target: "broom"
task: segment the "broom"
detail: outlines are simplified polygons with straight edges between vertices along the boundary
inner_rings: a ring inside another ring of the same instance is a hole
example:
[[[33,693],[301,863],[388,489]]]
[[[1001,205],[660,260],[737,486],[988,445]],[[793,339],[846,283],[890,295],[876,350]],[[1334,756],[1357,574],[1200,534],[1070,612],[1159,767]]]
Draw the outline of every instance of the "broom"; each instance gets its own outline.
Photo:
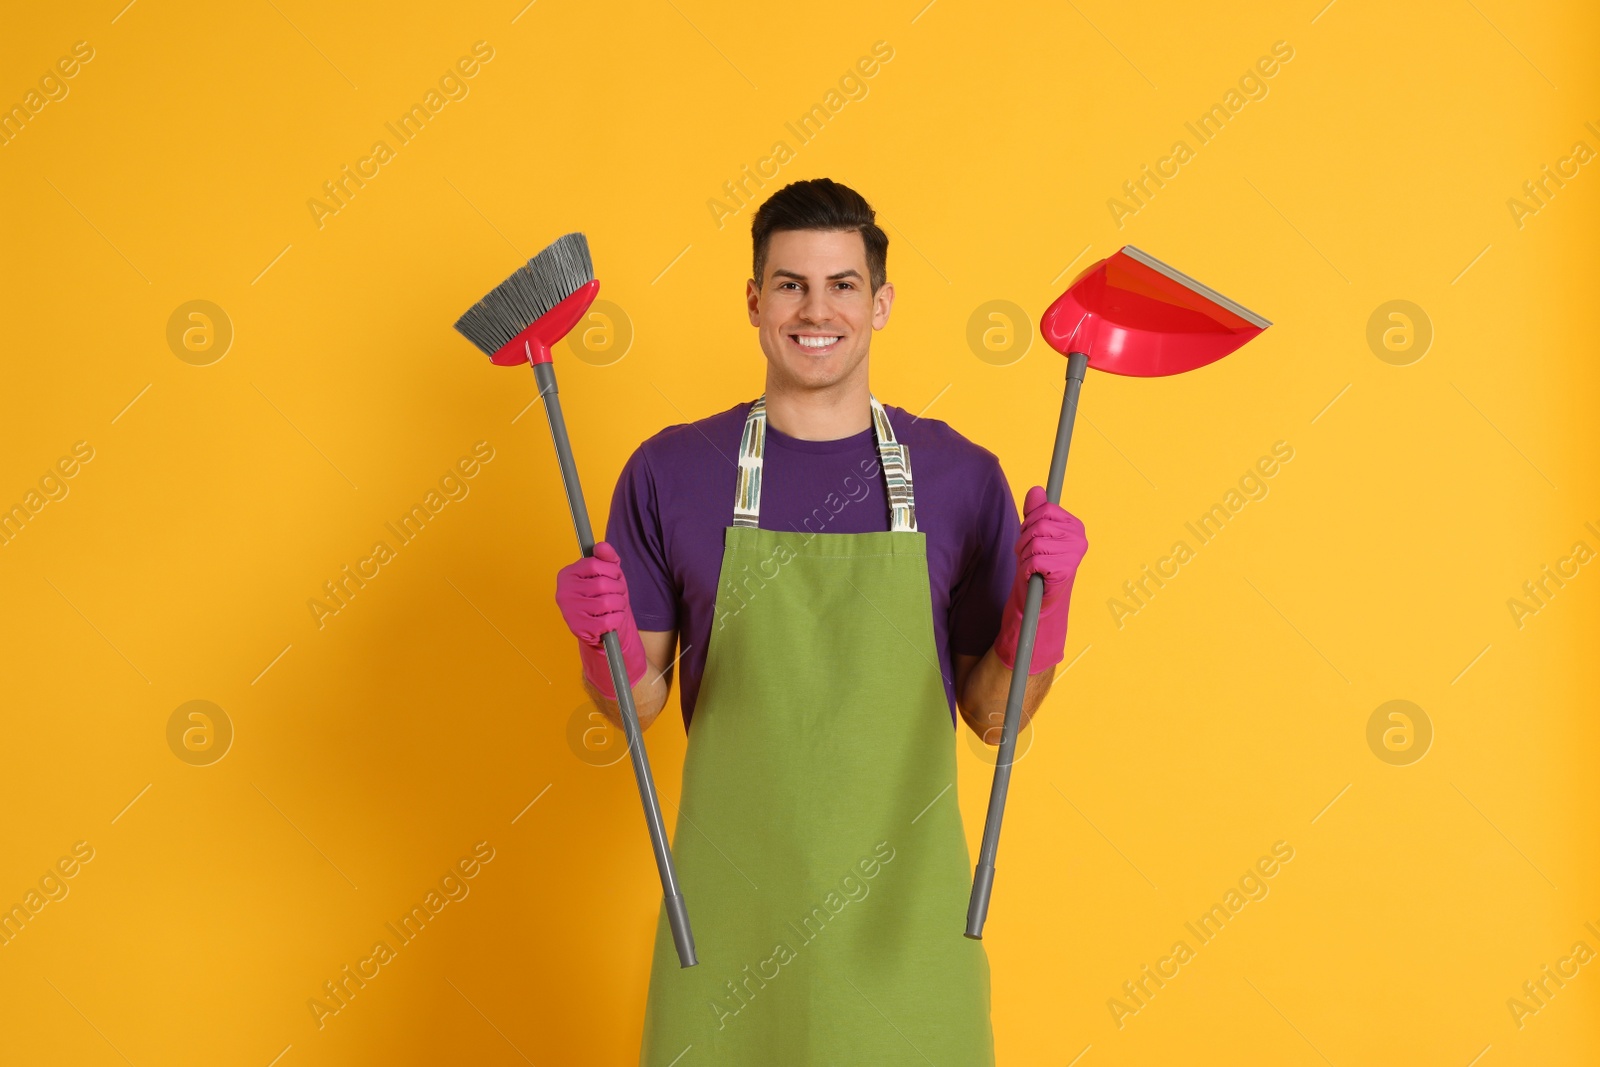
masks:
[[[592,557],[595,542],[561,411],[551,350],[585,314],[599,289],[585,236],[576,232],[561,236],[460,316],[454,327],[499,366],[531,363],[549,423],[570,511],[583,557]],[[602,638],[663,890],[666,913],[682,968],[697,963],[687,911],[677,879],[617,633],[609,630]]]

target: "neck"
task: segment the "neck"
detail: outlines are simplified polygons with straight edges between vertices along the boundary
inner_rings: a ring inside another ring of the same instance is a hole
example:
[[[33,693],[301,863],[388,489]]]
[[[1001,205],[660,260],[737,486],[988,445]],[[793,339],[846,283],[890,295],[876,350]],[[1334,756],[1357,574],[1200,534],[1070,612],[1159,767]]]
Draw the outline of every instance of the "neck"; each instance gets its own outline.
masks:
[[[790,437],[805,440],[834,440],[858,434],[871,426],[870,392],[863,360],[858,374],[829,386],[813,389],[777,381],[769,371],[765,390],[767,422],[769,426]]]

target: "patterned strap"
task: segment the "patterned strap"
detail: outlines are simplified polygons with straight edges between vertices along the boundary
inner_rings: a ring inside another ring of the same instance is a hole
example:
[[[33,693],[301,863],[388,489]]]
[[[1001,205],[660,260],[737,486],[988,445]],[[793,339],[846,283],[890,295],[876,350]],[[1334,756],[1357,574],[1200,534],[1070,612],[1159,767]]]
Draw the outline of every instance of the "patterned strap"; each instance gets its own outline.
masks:
[[[891,531],[896,532],[917,532],[912,478],[908,447],[896,441],[891,423],[882,405],[869,394],[874,432],[891,513]],[[753,403],[748,415],[741,439],[733,523],[737,526],[758,528],[766,426],[765,394]]]

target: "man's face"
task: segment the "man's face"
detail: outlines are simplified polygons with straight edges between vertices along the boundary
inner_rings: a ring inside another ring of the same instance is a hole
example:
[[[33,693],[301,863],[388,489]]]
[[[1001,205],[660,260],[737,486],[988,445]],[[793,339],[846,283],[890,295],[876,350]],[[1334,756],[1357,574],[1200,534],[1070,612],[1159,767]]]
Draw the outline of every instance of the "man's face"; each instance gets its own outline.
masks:
[[[886,325],[893,298],[893,287],[886,282],[875,294],[871,293],[864,240],[858,231],[777,231],[770,236],[763,283],[747,282],[747,303],[751,323],[758,328],[760,344],[768,360],[770,373],[789,385],[810,389],[826,388],[864,371],[872,332]]]

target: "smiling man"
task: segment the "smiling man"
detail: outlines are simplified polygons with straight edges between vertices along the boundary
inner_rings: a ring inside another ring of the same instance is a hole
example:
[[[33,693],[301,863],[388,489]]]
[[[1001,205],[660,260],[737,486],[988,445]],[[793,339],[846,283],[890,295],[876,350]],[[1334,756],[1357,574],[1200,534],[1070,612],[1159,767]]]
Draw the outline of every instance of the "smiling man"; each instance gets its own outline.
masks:
[[[895,293],[886,276],[887,239],[865,199],[844,185],[819,178],[790,184],[772,196],[753,217],[753,272],[745,305],[765,359],[765,392],[704,419],[663,429],[633,452],[614,491],[605,542],[558,574],[556,599],[577,640],[587,690],[604,713],[621,722],[600,635],[618,630],[641,724],[648,728],[666,704],[675,666],[682,664],[681,706],[688,737],[674,854],[702,962],[680,970],[663,911],[657,926],[640,1065],[814,1067],[832,1063],[992,1065],[988,962],[981,942],[963,937],[971,866],[954,787],[956,717],[997,745],[1030,575],[1042,574],[1045,592],[1023,709],[1025,723],[1046,694],[1064,651],[1070,590],[1087,545],[1081,522],[1032,488],[1020,518],[998,458],[945,424],[878,401],[868,384],[871,335],[888,324]],[[853,904],[848,886],[870,881],[872,893]]]

